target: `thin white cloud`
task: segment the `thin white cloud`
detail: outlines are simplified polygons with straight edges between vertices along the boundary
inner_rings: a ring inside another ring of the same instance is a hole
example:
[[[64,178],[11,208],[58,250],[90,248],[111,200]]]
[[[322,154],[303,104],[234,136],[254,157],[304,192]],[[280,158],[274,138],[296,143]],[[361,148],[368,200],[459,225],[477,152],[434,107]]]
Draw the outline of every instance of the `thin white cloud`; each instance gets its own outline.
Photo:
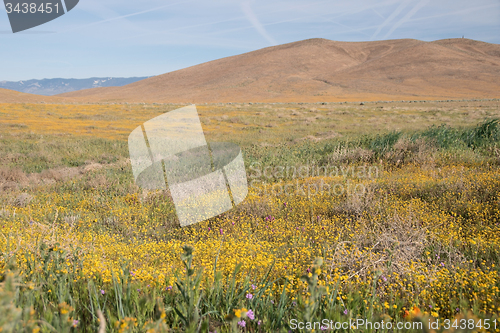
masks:
[[[260,23],[264,30],[266,26],[276,25],[293,22],[299,22],[297,26],[304,25],[317,22],[316,18],[328,15],[335,15],[328,18],[327,22],[341,17],[347,17],[375,8],[382,8],[392,3],[394,0],[388,0],[365,6],[336,6],[317,11],[323,4],[330,4],[332,0],[322,0],[314,2],[303,3],[293,6],[277,3],[267,10],[262,10],[258,12],[259,16],[273,17],[268,23]],[[175,35],[174,32],[189,30],[196,31],[197,28],[207,27],[201,33],[202,36],[213,35],[220,35],[244,30],[255,29],[255,25],[244,15],[238,16],[234,14],[232,17],[221,20],[204,22],[188,25],[179,24],[177,27],[166,29],[149,30],[141,34],[130,34],[114,40],[119,41],[133,39],[137,40],[141,43],[148,43],[151,41],[147,37],[155,35],[170,35],[169,40],[163,39],[161,41],[155,39],[153,44],[184,44],[188,39],[198,44],[198,39],[185,35]],[[251,24],[228,28],[232,25],[227,24],[213,31],[209,27],[223,24],[224,23],[235,23],[242,20]],[[376,28],[370,26],[352,30],[353,32],[366,30]],[[273,37],[271,44],[276,44]],[[286,19],[278,20],[275,19],[286,17]],[[247,47],[248,50],[253,47]],[[227,47],[231,47],[230,43]],[[267,38],[266,41],[270,42]]]
[[[306,25],[312,22],[316,22],[318,17],[324,17],[326,21],[345,26],[347,28],[351,28],[346,25],[339,23],[337,19],[344,17],[351,17],[361,12],[386,6],[394,2],[390,0],[366,6],[351,6],[341,9],[337,7],[331,8],[329,12],[324,10],[319,13],[315,10],[309,15],[305,15],[307,8],[315,8],[324,3],[328,3],[332,0],[324,0],[316,2],[304,4],[296,6],[275,6],[276,10],[260,11],[259,15],[273,16],[276,19],[285,15],[276,15],[287,11],[286,19],[278,20],[266,23],[261,23],[262,27],[279,25],[294,22],[298,22],[296,26],[302,25]],[[163,45],[172,44],[185,45],[189,44],[193,45],[205,45],[205,43],[200,43],[200,39],[194,38],[188,34],[178,34],[179,31],[204,27],[238,21],[247,18],[244,15],[240,16],[234,16],[228,19],[200,23],[192,25],[180,26],[166,30],[161,30],[151,31],[141,34],[131,34],[114,40],[119,41],[134,39],[147,44]],[[255,29],[254,25],[250,23],[249,25],[240,26],[233,28],[218,29],[213,31],[204,28],[201,41],[209,36],[229,34],[234,32]],[[242,40],[238,39],[232,41],[214,44],[228,48],[233,47],[247,49],[254,49],[262,46],[247,43],[247,47],[243,47],[239,44]],[[344,31],[341,33],[359,32],[368,37],[370,36],[362,31],[375,29],[378,26],[361,26],[360,28]],[[154,35],[168,35],[169,39],[161,38],[150,39],[146,37]],[[319,37],[313,35],[307,37]],[[245,42],[241,45],[245,46]]]
[[[379,12],[373,8],[370,9],[383,19],[385,20],[386,18]]]
[[[375,38],[385,26],[389,23],[396,17],[400,14],[403,9],[408,6],[408,4],[412,1],[410,0],[405,0],[398,6],[394,12],[392,12],[390,16],[385,19],[383,23],[379,26],[373,35],[372,34],[371,40],[375,39]]]
[[[250,5],[250,1],[246,0],[246,1],[241,2],[241,7],[246,17],[256,30],[261,35],[272,45],[278,45],[277,41],[272,38],[268,33],[253,11]]]
[[[170,7],[179,4],[184,4],[187,2],[195,1],[193,0],[189,0],[185,1],[182,1],[171,3],[161,6],[129,14],[114,17],[102,20],[81,26],[76,27],[72,29],[67,29],[65,32],[71,31],[96,25],[107,22],[123,19],[152,12],[168,7]]]
[[[406,22],[419,10],[427,4],[430,0],[422,0],[413,8],[402,18],[395,24],[392,27],[387,33],[384,37],[383,39],[387,39],[396,29]]]
[[[467,14],[469,18],[470,17],[472,12],[477,11],[488,9],[497,8],[495,9],[500,9],[500,3],[494,3],[490,5],[480,6],[476,6],[463,9],[451,12],[447,12],[435,15],[409,19],[408,22],[416,22],[423,21],[431,19],[444,17],[449,16],[455,16],[458,14]],[[478,15],[474,17],[480,18],[479,17],[482,19],[481,22],[484,22],[484,15],[485,14],[481,13]]]

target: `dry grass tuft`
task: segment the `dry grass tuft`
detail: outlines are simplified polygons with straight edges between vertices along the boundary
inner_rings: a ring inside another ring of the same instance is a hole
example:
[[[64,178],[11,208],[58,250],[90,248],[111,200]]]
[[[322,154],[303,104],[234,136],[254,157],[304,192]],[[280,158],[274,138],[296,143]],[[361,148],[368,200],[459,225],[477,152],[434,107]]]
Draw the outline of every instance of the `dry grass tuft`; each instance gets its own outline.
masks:
[[[4,209],[0,209],[0,218],[8,218],[10,215],[11,214],[9,210]]]
[[[392,164],[397,165],[409,163],[414,163],[423,164],[433,162],[436,150],[429,142],[423,139],[419,139],[415,141],[412,141],[407,138],[400,138],[394,145],[392,150],[388,151],[384,156],[387,161]]]
[[[372,272],[378,271],[385,276],[390,276],[394,272],[403,275],[409,274],[409,264],[418,261],[427,243],[426,229],[422,227],[420,222],[410,211],[405,215],[395,214],[384,222],[362,221],[359,226],[365,230],[356,233],[352,241],[339,242],[335,247],[330,265],[331,269],[340,268],[350,273],[349,278],[358,277],[365,278]]]
[[[329,163],[342,163],[365,162],[369,162],[373,160],[374,155],[373,151],[358,147],[353,148],[343,147],[338,146],[329,156]]]
[[[19,183],[24,182],[28,179],[27,178],[26,174],[19,168],[0,168],[0,183],[5,182],[14,182]]]
[[[63,218],[63,221],[72,228],[73,228],[80,219],[80,215],[68,215]]]
[[[23,193],[16,197],[16,198],[13,203],[14,206],[19,207],[26,207],[32,200],[34,198],[30,195],[26,193]]]

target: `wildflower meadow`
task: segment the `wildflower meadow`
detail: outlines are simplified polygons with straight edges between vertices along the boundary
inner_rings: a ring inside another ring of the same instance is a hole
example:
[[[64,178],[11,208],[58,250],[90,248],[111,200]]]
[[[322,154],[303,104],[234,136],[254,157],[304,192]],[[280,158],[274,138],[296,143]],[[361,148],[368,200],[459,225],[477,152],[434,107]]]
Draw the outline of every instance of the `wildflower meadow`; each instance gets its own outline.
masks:
[[[238,143],[243,151],[249,187],[247,199],[233,209],[211,219],[181,228],[168,190],[146,191],[135,185],[127,149],[127,133],[148,119],[179,106],[150,104],[125,105],[115,104],[98,105],[0,104],[0,332],[359,332],[500,332],[500,111],[498,101],[449,103],[375,104],[317,104],[205,105],[198,108],[207,140]],[[368,321],[386,326],[368,326]]]

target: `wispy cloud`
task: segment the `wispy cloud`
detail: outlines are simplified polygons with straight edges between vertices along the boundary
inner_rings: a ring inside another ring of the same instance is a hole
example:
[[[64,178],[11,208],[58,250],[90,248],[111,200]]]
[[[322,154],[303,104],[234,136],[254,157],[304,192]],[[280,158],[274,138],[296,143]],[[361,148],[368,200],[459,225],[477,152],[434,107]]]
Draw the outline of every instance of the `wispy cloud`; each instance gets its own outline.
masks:
[[[276,45],[278,44],[275,39],[271,37],[265,29],[264,27],[255,14],[250,5],[250,1],[246,0],[246,1],[241,2],[241,7],[246,17],[253,26],[258,32],[261,35],[272,45]]]
[[[187,1],[182,1],[171,3],[161,6],[145,10],[132,13],[124,15],[117,16],[102,20],[94,22],[82,26],[74,27],[76,28],[66,30],[65,32],[76,30],[83,28],[85,28],[103,23],[119,20],[124,19],[131,17],[145,14],[176,5],[194,1],[195,0],[185,0]]]
[[[392,27],[386,34],[383,38],[383,39],[387,39],[393,32],[403,24],[409,20],[415,13],[427,4],[430,0],[422,0],[414,7],[404,16],[395,24]]]
[[[331,22],[342,25],[338,21],[334,22],[333,20],[343,17],[350,17],[364,11],[368,11],[375,8],[381,8],[394,2],[389,0],[375,4],[368,4],[365,6],[346,5],[342,6],[328,6],[318,11],[317,8],[321,8],[325,5],[330,4],[332,0],[321,0],[314,2],[301,2],[297,5],[288,5],[284,3],[278,3],[256,13],[251,9],[255,18],[257,15],[261,16],[271,17],[266,24],[257,20],[265,36],[265,40],[272,45],[276,45],[276,40],[267,33],[266,27],[280,25],[294,22],[296,26],[306,26],[312,23],[316,23],[319,17],[324,18],[325,22]],[[255,29],[255,25],[247,16],[245,12],[241,10],[244,15],[227,15],[222,17],[231,17],[221,20],[207,21],[194,24],[184,25],[180,25],[166,29],[150,30],[140,34],[132,34],[117,38],[116,41],[121,41],[134,39],[147,44],[152,43],[156,45],[161,44],[185,44],[190,42],[199,43],[200,38],[191,38],[187,35],[181,34],[178,32],[190,30],[193,32],[197,31],[202,39],[207,36],[222,35],[228,35],[240,31]],[[348,30],[354,32],[373,29],[376,27],[370,26],[362,26],[361,28]],[[160,40],[147,38],[156,35],[168,35],[169,38]],[[241,40],[230,42],[227,47],[240,45]],[[251,45],[246,49],[251,49],[256,41],[252,41]],[[243,22],[247,22],[251,24],[242,25]],[[281,27],[276,29],[280,32]],[[362,35],[370,36],[364,33]],[[225,41],[222,45],[226,45]]]
[[[373,8],[371,8],[372,11],[383,19],[385,20],[386,18],[379,12]]]
[[[371,40],[375,39],[375,38],[385,26],[389,23],[403,11],[408,5],[411,1],[412,0],[405,0],[391,13],[377,29],[373,35],[372,34]]]
[[[416,18],[408,19],[409,22],[417,22],[422,21],[449,16],[457,16],[460,14],[467,14],[469,17],[472,12],[479,12],[483,11],[487,9],[495,9],[499,10],[499,20],[500,18],[500,2],[496,3],[493,3],[489,5],[480,6],[476,6],[469,8],[465,8],[460,10],[441,13],[439,14],[427,16]],[[485,14],[481,13],[479,15],[475,14],[475,16],[479,18],[479,17],[483,18]],[[500,20],[497,22],[500,23]]]

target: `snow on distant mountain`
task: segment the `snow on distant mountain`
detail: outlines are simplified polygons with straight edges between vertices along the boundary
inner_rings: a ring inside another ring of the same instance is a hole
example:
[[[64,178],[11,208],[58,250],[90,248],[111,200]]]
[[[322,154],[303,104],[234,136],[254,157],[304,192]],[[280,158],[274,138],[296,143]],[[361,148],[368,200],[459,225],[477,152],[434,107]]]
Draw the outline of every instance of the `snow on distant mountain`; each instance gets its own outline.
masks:
[[[87,89],[101,87],[119,87],[148,78],[149,77],[114,78],[116,77],[99,78],[93,77],[94,78],[82,79],[64,79],[60,78],[36,80],[18,81],[0,81],[0,88],[8,89],[26,93],[50,96],[58,94]]]

